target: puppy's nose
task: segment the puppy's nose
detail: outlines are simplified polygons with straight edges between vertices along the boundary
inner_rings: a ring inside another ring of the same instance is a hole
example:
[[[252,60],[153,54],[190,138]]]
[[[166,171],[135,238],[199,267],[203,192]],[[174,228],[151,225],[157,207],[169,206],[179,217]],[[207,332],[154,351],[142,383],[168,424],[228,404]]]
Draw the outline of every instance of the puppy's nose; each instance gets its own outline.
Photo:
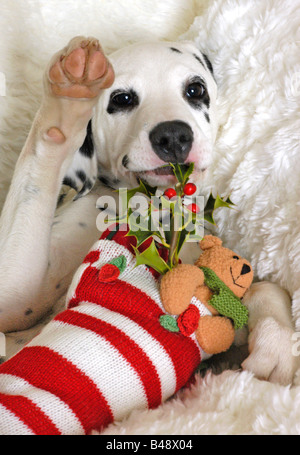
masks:
[[[250,265],[244,264],[241,271],[241,275],[243,275],[248,274],[251,270],[252,269],[248,266]]]
[[[159,158],[166,162],[179,163],[184,163],[191,149],[193,141],[193,132],[191,128],[187,123],[177,120],[171,121],[159,123],[149,134],[149,139],[153,149]]]

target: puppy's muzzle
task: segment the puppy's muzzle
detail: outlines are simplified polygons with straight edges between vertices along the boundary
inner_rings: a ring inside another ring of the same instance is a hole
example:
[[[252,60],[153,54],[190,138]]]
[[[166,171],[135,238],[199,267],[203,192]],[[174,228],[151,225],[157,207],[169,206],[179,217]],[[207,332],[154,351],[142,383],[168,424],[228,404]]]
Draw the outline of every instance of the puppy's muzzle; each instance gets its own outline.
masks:
[[[153,149],[160,159],[166,162],[179,163],[184,163],[187,158],[192,147],[194,135],[190,126],[184,122],[176,120],[177,121],[170,121],[159,123],[149,134],[149,139]]]

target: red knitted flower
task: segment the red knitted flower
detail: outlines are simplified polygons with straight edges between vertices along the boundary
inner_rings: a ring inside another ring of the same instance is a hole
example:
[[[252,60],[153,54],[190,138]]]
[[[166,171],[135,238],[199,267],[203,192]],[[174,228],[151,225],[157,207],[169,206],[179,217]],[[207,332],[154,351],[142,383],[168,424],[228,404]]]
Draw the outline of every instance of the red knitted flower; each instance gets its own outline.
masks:
[[[177,323],[181,333],[186,336],[190,336],[197,329],[199,321],[200,315],[198,308],[194,305],[190,304],[187,310],[180,315],[177,320]]]
[[[106,264],[100,269],[99,273],[98,278],[100,282],[106,282],[106,283],[115,281],[119,276],[120,275],[120,271],[118,267],[116,265],[112,264]]]

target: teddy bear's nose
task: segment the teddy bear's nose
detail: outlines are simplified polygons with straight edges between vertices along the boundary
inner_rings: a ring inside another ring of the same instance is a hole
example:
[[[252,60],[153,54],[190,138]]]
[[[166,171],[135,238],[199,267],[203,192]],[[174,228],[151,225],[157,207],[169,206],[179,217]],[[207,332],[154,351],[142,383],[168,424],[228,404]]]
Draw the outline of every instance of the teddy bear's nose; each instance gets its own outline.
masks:
[[[248,274],[251,270],[250,266],[246,264],[243,264],[242,270],[241,271],[241,275],[243,275]]]

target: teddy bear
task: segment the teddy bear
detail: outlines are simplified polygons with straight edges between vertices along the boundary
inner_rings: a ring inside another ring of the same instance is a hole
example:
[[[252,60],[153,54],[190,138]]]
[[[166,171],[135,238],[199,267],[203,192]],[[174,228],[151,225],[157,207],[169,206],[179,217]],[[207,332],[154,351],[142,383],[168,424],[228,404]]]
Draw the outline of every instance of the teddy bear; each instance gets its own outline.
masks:
[[[161,324],[168,328],[170,321],[170,315],[178,316],[174,327],[174,317],[171,331],[177,331],[187,336],[195,333],[196,339],[205,353],[212,355],[226,351],[234,341],[235,330],[245,325],[248,319],[248,310],[240,301],[252,283],[253,277],[253,271],[249,262],[232,251],[222,246],[222,242],[219,238],[212,235],[206,235],[199,243],[202,253],[194,265],[180,264],[166,273],[162,278],[160,286],[160,294],[164,309],[170,314],[161,317]]]

